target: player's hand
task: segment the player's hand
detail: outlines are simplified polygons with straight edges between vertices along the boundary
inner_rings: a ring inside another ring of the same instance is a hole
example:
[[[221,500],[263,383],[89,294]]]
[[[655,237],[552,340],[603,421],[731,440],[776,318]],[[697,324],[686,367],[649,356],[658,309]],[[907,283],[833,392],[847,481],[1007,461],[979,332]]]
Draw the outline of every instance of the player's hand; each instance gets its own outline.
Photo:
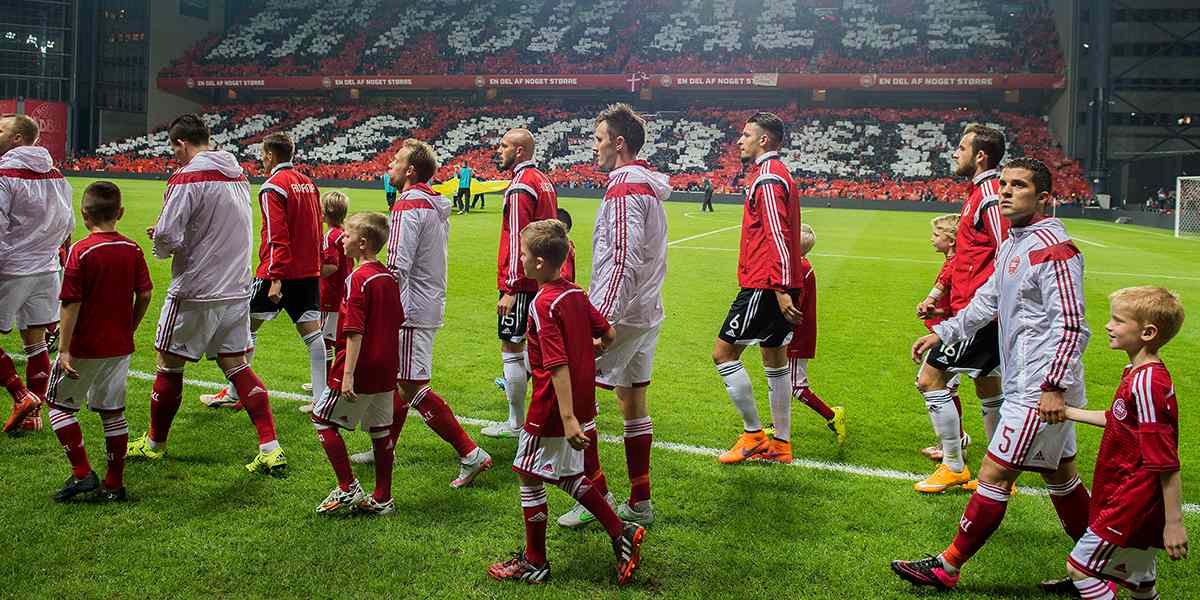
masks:
[[[914,363],[920,363],[924,357],[925,353],[942,341],[936,333],[931,333],[922,337],[915,341],[912,347],[912,359]]]
[[[916,311],[917,317],[923,319],[928,318],[933,313],[936,302],[932,299],[927,297],[917,305]]]
[[[512,311],[516,301],[516,296],[513,294],[506,294],[501,297],[497,303],[497,314],[501,316],[509,314]]]
[[[270,301],[275,304],[279,304],[283,300],[282,287],[282,280],[272,280],[268,292],[267,296]]]
[[[593,338],[593,343],[594,355],[598,357],[604,354],[607,349],[607,344],[605,343],[603,338]]]
[[[149,239],[153,240],[155,236],[155,227],[151,226],[146,228],[146,233]]]
[[[589,445],[590,441],[582,430],[576,417],[574,415],[562,417],[564,431],[564,436],[572,447],[577,450],[585,450]]]
[[[63,370],[67,377],[74,379],[79,379],[80,377],[79,373],[74,369],[72,363],[71,365],[72,358],[69,352],[60,352],[58,358],[58,366]]]
[[[1182,521],[1174,523],[1167,523],[1163,532],[1163,538],[1164,546],[1170,559],[1175,560],[1186,559],[1188,555],[1188,546],[1187,533]]]
[[[803,317],[802,312],[795,305],[790,294],[783,291],[776,291],[775,293],[781,313],[790,324],[797,325],[802,323]]]
[[[341,392],[342,396],[352,402],[356,401],[357,397],[354,391],[354,379],[353,374],[344,374],[341,385]]]
[[[1066,406],[1065,399],[1062,392],[1058,391],[1043,391],[1040,396],[1038,403],[1038,409],[1039,417],[1045,422],[1049,424],[1055,424],[1060,423],[1066,420]]]

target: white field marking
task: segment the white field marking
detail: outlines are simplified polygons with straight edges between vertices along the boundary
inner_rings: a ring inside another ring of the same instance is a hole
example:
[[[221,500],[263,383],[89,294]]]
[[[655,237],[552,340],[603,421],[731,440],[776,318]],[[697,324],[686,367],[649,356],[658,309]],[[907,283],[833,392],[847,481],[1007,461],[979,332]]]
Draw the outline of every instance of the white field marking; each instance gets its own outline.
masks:
[[[1085,269],[1085,276],[1107,276],[1130,277],[1149,279],[1155,278],[1194,281],[1200,281],[1200,277],[1144,273],[1113,272]],[[808,256],[881,261],[887,261],[926,264],[941,264],[942,261],[934,261],[896,257],[887,257],[832,254],[813,252]],[[681,249],[707,251],[738,252],[739,249],[714,247],[694,246],[676,246],[675,249]]]
[[[909,482],[922,480],[925,476],[922,474],[897,470],[867,467],[836,462],[828,462],[797,458],[789,466],[793,467],[867,477]],[[653,447],[673,452],[708,457],[718,457],[723,451],[718,449],[658,440],[653,443]],[[282,391],[268,390],[269,397],[304,402],[312,400],[309,395]],[[186,378],[183,384],[206,389],[221,389],[227,384]],[[501,422],[461,416],[456,416],[460,423],[480,427],[499,424]],[[128,378],[146,381],[154,381],[156,374],[130,368]],[[1031,496],[1048,496],[1046,488],[1019,486],[1020,493]],[[623,437],[602,434],[598,437],[603,442],[613,444],[624,444]],[[1200,513],[1200,504],[1190,503],[1182,505],[1182,511],[1189,513]],[[26,357],[20,354],[9,355],[17,361],[24,361]]]
[[[1111,246],[1097,242],[1084,239],[1079,237],[1073,234],[1071,237],[1072,240],[1081,242],[1087,244],[1092,245],[1103,248],[1108,248]]]
[[[1144,234],[1173,239],[1186,240],[1190,238],[1178,238],[1173,234],[1164,233],[1140,226],[1120,225],[1089,219],[1073,220],[1073,222],[1085,223],[1093,225],[1115,229],[1135,234]]]
[[[671,247],[689,241],[728,231],[741,228],[740,224],[718,229],[703,233],[690,236],[669,242],[666,246]]]

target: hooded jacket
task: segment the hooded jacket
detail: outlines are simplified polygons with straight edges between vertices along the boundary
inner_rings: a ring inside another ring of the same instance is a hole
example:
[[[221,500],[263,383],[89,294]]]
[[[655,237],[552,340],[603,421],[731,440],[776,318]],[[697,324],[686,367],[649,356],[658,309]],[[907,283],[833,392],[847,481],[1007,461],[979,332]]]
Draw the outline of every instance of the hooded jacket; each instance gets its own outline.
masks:
[[[443,326],[447,289],[449,218],[452,203],[425,184],[419,184],[401,192],[392,207],[389,220],[389,238],[387,246],[387,266],[397,277],[400,289],[400,298],[405,318],[402,326],[416,328],[435,328]]]
[[[172,258],[172,279],[167,294],[168,298],[182,301],[211,302],[248,299],[251,280],[252,228],[252,208],[249,182],[233,155],[224,151],[204,151],[195,156],[168,179],[163,208],[156,223],[153,242],[153,254],[159,258]]]
[[[0,157],[0,277],[15,277],[53,272],[60,270],[59,249],[74,229],[71,186],[53,164],[49,153],[43,146],[16,146]]]
[[[666,273],[667,243],[667,220],[663,203],[670,197],[671,189],[668,175],[653,171],[645,161],[635,161],[610,172],[606,193],[599,207],[595,223],[589,297],[593,305],[611,324],[635,327],[649,327],[659,324],[664,318],[661,293]]]
[[[1036,408],[1042,390],[1063,390],[1069,406],[1086,406],[1081,357],[1091,335],[1085,318],[1082,280],[1084,263],[1082,255],[1070,239],[1061,221],[1053,218],[1043,218],[1025,227],[1012,227],[997,252],[993,272],[965,308],[933,328],[944,344],[954,344],[972,336],[994,319],[998,320],[1002,385],[1005,402],[1015,402],[1027,408]]]

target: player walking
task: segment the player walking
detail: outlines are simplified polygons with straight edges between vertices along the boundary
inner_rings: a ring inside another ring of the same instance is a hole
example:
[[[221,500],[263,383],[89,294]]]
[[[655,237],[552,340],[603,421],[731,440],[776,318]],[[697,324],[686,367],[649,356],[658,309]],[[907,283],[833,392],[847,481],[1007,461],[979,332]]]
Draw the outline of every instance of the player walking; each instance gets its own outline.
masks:
[[[158,354],[158,370],[151,397],[149,432],[129,445],[128,458],[158,460],[164,455],[170,427],[182,400],[183,372],[187,362],[197,362],[204,356],[214,359],[237,392],[259,436],[259,453],[246,468],[252,472],[282,473],[288,461],[278,442],[265,386],[244,359],[251,346],[249,306],[251,273],[252,225],[249,182],[235,157],[228,152],[209,150],[210,130],[200,117],[191,113],[177,118],[167,131],[175,159],[182,165],[168,181],[162,211],[155,226],[147,229],[156,257],[172,259],[172,278],[161,313],[155,343]]]
[[[505,192],[498,255],[498,278],[499,300],[497,304],[498,327],[503,365],[504,387],[509,406],[508,422],[482,428],[481,434],[495,438],[516,437],[524,420],[524,408],[528,376],[525,363],[525,337],[530,306],[538,284],[523,273],[520,263],[520,232],[531,222],[556,218],[557,196],[553,183],[534,163],[534,140],[528,129],[509,130],[502,138],[497,150],[500,170],[514,173]]]
[[[749,167],[745,178],[749,182],[744,208],[738,270],[739,293],[733,302],[716,340],[712,357],[732,402],[742,416],[744,431],[732,448],[718,458],[723,465],[737,463],[757,455],[769,460],[791,463],[790,424],[792,386],[787,351],[794,327],[804,319],[797,298],[804,285],[801,261],[799,191],[779,153],[784,136],[783,122],[773,113],[761,112],[752,116],[743,127],[738,143],[741,159]],[[740,358],[746,347],[753,344],[760,346],[776,434],[769,441],[762,428],[749,376]]]
[[[0,348],[0,382],[14,398],[13,410],[3,424],[3,432],[12,432],[25,423],[32,429],[40,420],[38,413],[50,379],[50,361],[46,343],[46,327],[59,319],[60,266],[58,250],[74,228],[71,186],[53,164],[50,154],[45,148],[35,145],[39,135],[38,124],[25,115],[5,115],[0,118],[0,332],[8,333],[15,326],[19,331],[27,357],[25,383],[18,377],[12,359]]]
[[[998,327],[1004,396],[997,431],[982,462],[978,488],[969,501],[952,544],[938,556],[914,561],[892,561],[893,572],[914,584],[950,589],[958,582],[960,568],[980,549],[1001,523],[1014,482],[1023,470],[1041,473],[1063,528],[1077,541],[1087,529],[1089,493],[1078,477],[1075,462],[1076,447],[1074,423],[1065,422],[1066,407],[1083,408],[1086,404],[1081,357],[1091,334],[1084,316],[1083,257],[1071,241],[1061,221],[1041,215],[1052,194],[1052,176],[1044,164],[1034,159],[1023,158],[1010,161],[1001,172],[999,209],[1012,225],[1010,236],[1000,247],[994,271],[962,311],[932,328],[934,332],[917,340],[912,349],[914,362],[939,342],[948,346],[969,338],[996,321]]]

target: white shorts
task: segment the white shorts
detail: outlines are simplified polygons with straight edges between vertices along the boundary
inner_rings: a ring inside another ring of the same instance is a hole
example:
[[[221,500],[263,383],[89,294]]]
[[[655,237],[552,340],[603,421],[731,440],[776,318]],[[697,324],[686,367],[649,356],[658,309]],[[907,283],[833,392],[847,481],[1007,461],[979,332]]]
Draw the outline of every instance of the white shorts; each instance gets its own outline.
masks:
[[[20,330],[57,323],[59,319],[61,280],[59,272],[50,272],[41,274],[0,278],[0,332],[9,332],[15,327]]]
[[[252,347],[250,331],[249,304],[244,300],[221,302],[195,302],[181,301],[168,297],[165,302],[160,315],[155,342],[155,349],[196,362],[206,355],[210,360],[220,357],[242,355]]]
[[[648,328],[641,328],[617,325],[615,339],[603,355],[596,359],[596,386],[606,389],[618,387],[647,387],[651,381],[653,363],[660,327],[656,325]]]
[[[373,394],[358,394],[354,400],[344,397],[340,390],[326,389],[325,393],[314,405],[313,415],[344,429],[353,430],[360,424],[366,430],[384,427],[390,427],[393,421],[393,391]]]
[[[400,327],[399,344],[400,356],[397,380],[416,383],[425,383],[431,380],[432,372],[433,347],[437,328],[420,328]]]
[[[322,311],[320,318],[320,326],[323,338],[336,340],[337,336],[339,313],[335,311],[329,312]]]
[[[809,382],[807,372],[808,359],[788,357],[790,374],[792,385],[792,390],[797,391],[809,387]]]
[[[89,408],[94,411],[117,411],[125,409],[126,383],[132,354],[116,357],[95,359],[77,358],[72,359],[72,367],[80,374],[78,379],[68,378],[56,359],[53,366],[46,399],[51,406],[67,412],[75,412],[81,409],[85,398]]]
[[[1006,400],[1001,407],[1000,420],[988,448],[988,456],[1003,467],[1014,470],[1047,473],[1057,470],[1062,460],[1075,457],[1076,451],[1075,423],[1070,421],[1049,425],[1039,418],[1037,409]]]
[[[1076,569],[1090,576],[1113,581],[1129,588],[1147,587],[1156,581],[1156,565],[1157,549],[1153,548],[1146,549],[1128,548],[1117,546],[1104,541],[1089,528],[1077,542],[1068,558],[1068,562]]]
[[[584,474],[584,452],[573,448],[565,437],[545,437],[532,435],[522,429],[520,433],[518,445],[512,468],[515,472],[554,483],[561,479]]]

